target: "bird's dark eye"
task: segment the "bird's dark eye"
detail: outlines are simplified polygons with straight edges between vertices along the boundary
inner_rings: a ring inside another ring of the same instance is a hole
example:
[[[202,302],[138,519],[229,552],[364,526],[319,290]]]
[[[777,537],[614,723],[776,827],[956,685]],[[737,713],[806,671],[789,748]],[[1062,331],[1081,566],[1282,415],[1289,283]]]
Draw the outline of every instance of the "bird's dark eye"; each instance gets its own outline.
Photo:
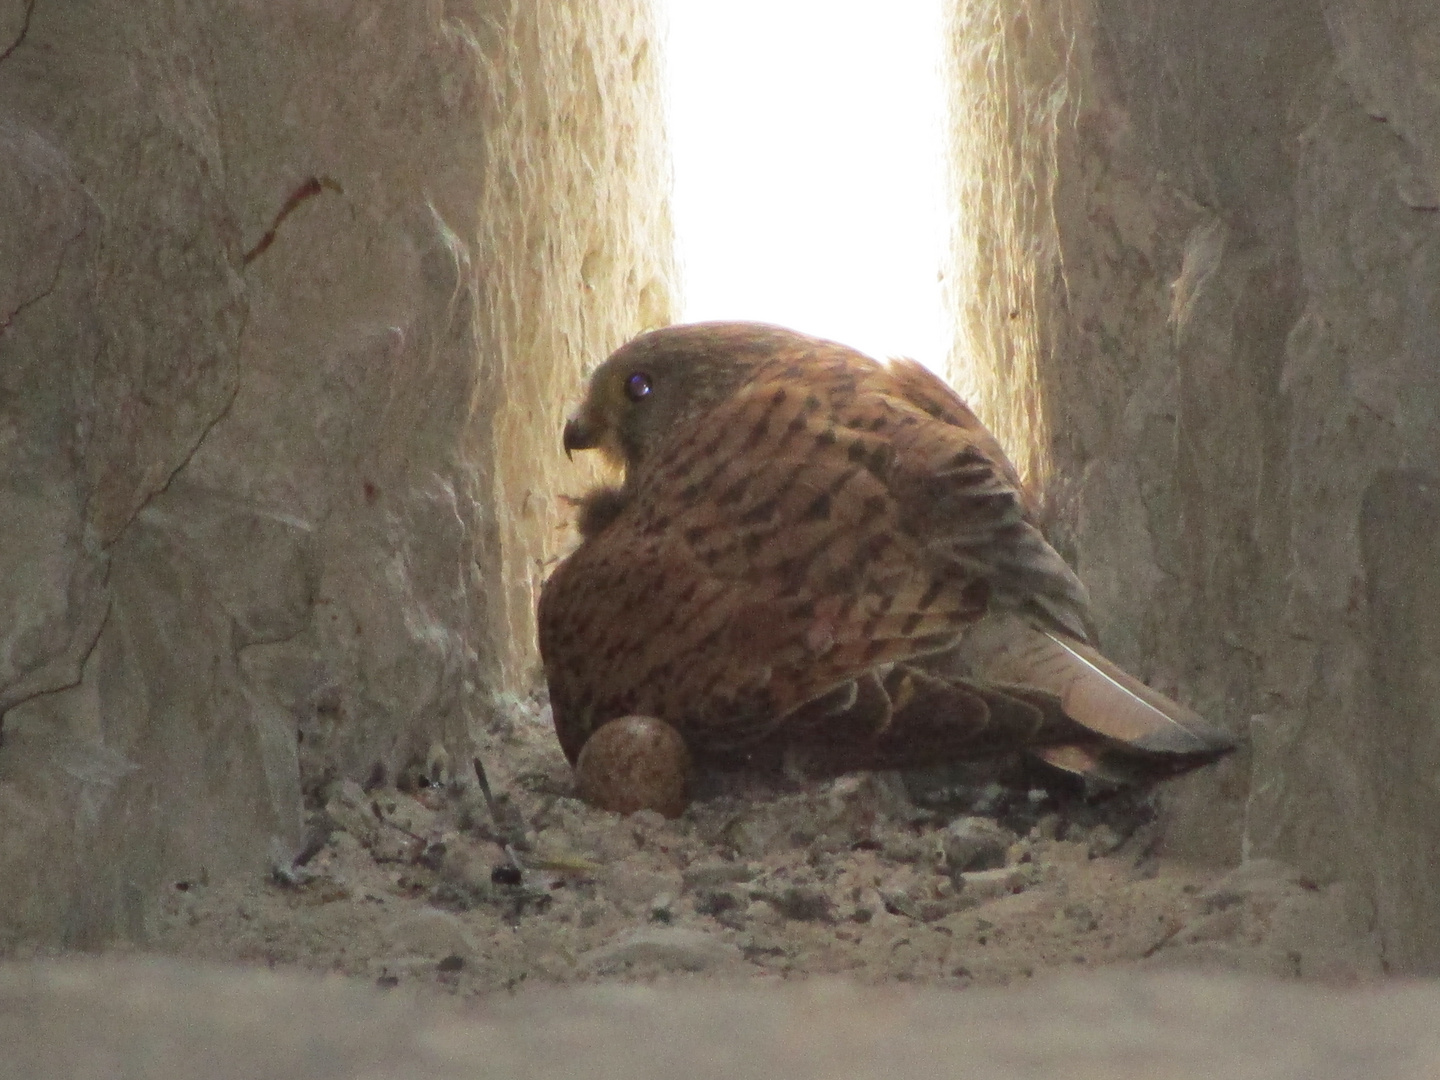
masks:
[[[637,371],[629,375],[625,383],[625,391],[630,400],[638,402],[647,397],[652,392],[652,379],[646,372]]]

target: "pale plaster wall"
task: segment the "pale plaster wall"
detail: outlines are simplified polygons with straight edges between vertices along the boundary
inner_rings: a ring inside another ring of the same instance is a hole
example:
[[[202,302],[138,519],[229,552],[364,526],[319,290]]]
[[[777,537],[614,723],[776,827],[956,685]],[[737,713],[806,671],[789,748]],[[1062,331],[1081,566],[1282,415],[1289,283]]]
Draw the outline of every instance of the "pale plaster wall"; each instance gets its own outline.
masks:
[[[981,152],[959,171],[962,192],[983,188],[979,217],[957,232],[955,284],[967,331],[957,344],[956,367],[1003,435],[1030,450],[1027,463],[1047,498],[1054,534],[1091,587],[1106,651],[1251,739],[1248,752],[1169,788],[1171,850],[1217,859],[1263,854],[1292,860],[1320,879],[1353,879],[1367,892],[1392,969],[1440,971],[1440,565],[1440,12],[1429,0],[1215,0],[1179,5],[1150,0],[1076,0],[1059,6],[957,0],[953,28],[958,65],[956,147]],[[976,95],[985,80],[1009,94]]]
[[[533,588],[564,538],[562,492],[586,481],[560,458],[556,432],[584,365],[672,310],[654,33],[644,0],[343,2],[0,0],[0,858],[0,947],[24,938],[82,944],[139,932],[156,883],[253,867],[298,841],[304,790],[332,774],[401,769],[441,745],[462,762],[496,697],[531,687]],[[1074,0],[1054,6],[955,0],[957,228],[952,284],[961,318],[956,373],[1044,493],[1051,529],[1094,591],[1103,642],[1116,658],[1251,737],[1248,752],[1168,789],[1172,850],[1222,861],[1266,853],[1363,886],[1394,969],[1438,968],[1440,604],[1440,20],[1425,0],[1203,0]]]
[[[670,262],[652,34],[644,0],[257,3],[252,0],[148,0],[127,4],[0,0],[0,685],[0,947],[23,938],[82,944],[139,932],[158,881],[255,867],[299,842],[303,791],[338,771],[364,778],[378,762],[393,773],[441,745],[463,764],[498,693],[528,690],[533,560],[553,550],[560,415],[585,363],[668,315]]]

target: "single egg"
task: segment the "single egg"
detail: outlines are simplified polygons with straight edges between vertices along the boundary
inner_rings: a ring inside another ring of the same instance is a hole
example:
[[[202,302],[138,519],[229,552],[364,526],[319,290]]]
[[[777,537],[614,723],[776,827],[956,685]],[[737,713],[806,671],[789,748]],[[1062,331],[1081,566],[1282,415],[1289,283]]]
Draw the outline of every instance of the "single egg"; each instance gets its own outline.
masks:
[[[579,796],[594,806],[625,815],[649,808],[673,819],[685,810],[691,759],[683,739],[673,726],[649,716],[627,716],[608,722],[595,731],[584,745],[575,764],[576,785]]]

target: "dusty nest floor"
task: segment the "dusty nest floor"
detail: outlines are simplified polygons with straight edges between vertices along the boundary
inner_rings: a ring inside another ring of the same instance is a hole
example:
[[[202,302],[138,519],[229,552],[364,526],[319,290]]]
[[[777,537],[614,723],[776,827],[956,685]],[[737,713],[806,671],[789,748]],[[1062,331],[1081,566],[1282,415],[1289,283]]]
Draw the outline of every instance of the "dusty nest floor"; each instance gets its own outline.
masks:
[[[435,760],[397,786],[336,783],[318,796],[307,850],[261,879],[233,883],[175,882],[166,888],[152,948],[185,957],[291,966],[470,994],[522,985],[665,978],[791,978],[822,974],[956,986],[999,985],[1051,971],[1115,965],[1191,966],[1346,980],[1381,974],[1377,951],[1346,889],[1312,885],[1280,865],[1260,860],[1225,875],[1164,859],[1146,799],[1125,797],[1094,804],[1079,797],[889,775],[850,776],[791,790],[737,789],[700,799],[677,821],[647,811],[624,819],[578,802],[543,706],[516,703],[486,752],[486,769],[501,810],[495,822],[468,765]]]

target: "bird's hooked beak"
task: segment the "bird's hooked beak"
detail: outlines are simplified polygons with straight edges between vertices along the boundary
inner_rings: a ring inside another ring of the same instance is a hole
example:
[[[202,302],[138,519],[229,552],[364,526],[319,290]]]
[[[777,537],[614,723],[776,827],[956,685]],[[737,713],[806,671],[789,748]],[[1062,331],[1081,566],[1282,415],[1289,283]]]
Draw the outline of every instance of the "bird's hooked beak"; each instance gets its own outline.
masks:
[[[573,452],[577,450],[583,450],[595,448],[599,441],[592,429],[586,424],[581,416],[577,415],[568,419],[564,426],[562,440],[564,449],[569,459],[573,460]]]

